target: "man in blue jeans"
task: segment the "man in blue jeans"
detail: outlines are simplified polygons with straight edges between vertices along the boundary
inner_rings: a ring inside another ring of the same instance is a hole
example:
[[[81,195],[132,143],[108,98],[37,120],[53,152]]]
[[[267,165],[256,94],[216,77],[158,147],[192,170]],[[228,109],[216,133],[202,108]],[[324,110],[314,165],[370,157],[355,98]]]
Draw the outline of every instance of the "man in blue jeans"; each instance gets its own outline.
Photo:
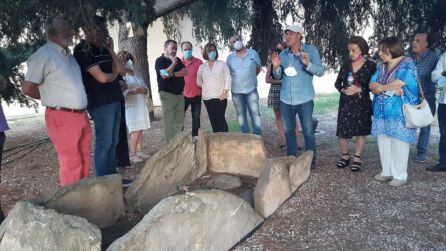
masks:
[[[431,73],[435,68],[439,59],[439,55],[434,51],[429,50],[429,47],[432,43],[429,34],[424,32],[420,32],[413,37],[412,44],[412,53],[409,55],[413,60],[417,68],[418,78],[423,90],[424,97],[428,103],[432,113],[434,116],[436,109],[436,100],[435,93],[436,89],[435,84],[431,79]],[[417,154],[414,161],[420,163],[425,162],[425,156],[428,150],[431,126],[429,125],[420,129],[417,146]]]
[[[118,81],[118,75],[125,75],[128,71],[120,62],[113,49],[113,42],[108,35],[105,19],[98,16],[94,16],[95,25],[91,27],[85,27],[86,40],[82,40],[74,49],[74,55],[80,67],[88,101],[87,109],[94,122],[95,132],[95,146],[94,159],[97,176],[101,176],[113,174],[117,173],[117,162],[116,149],[119,139],[119,134],[121,115],[121,102],[123,98],[120,85]]]
[[[275,54],[272,56],[273,72],[276,79],[282,79],[280,94],[282,119],[286,141],[287,149],[287,155],[296,156],[297,152],[296,137],[295,131],[296,123],[296,113],[299,117],[303,132],[305,143],[305,150],[312,150],[314,154],[311,168],[315,168],[316,154],[316,145],[313,124],[313,111],[314,103],[313,101],[315,94],[313,83],[313,75],[322,76],[324,71],[317,48],[313,45],[306,44],[302,43],[303,33],[303,28],[299,25],[290,25],[285,30],[286,41],[288,48],[283,50],[279,55]]]
[[[239,124],[240,124],[242,133],[250,133],[250,129],[248,125],[247,115],[247,111],[249,112],[251,119],[252,130],[254,134],[261,135],[261,123],[259,109],[259,96],[257,90],[257,76],[260,72],[260,59],[258,53],[254,50],[246,48],[243,44],[241,37],[237,35],[235,35],[230,38],[230,42],[235,51],[229,55],[226,62],[230,70],[232,81],[231,92],[232,90],[232,99],[237,112]]]

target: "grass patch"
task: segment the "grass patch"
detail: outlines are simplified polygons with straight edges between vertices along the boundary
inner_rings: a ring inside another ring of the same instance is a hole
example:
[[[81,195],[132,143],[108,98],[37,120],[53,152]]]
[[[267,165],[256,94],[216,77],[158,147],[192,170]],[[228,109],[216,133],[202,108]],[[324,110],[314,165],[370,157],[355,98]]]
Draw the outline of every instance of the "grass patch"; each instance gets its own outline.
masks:
[[[315,103],[314,110],[314,114],[319,115],[324,115],[337,112],[338,108],[339,100],[339,93],[331,93],[329,94],[317,94],[314,100],[314,105]]]

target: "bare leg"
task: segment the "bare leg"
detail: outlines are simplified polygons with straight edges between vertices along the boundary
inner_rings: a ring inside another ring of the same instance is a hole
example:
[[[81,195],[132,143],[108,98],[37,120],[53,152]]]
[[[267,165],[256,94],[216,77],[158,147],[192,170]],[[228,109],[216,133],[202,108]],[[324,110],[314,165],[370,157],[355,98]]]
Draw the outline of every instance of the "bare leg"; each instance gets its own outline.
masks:
[[[137,147],[142,131],[135,131],[131,133],[130,151],[130,153],[133,157],[136,153]]]
[[[361,156],[363,149],[363,148],[365,144],[365,136],[358,136],[356,137],[355,154],[357,156]],[[354,162],[361,162],[361,159],[359,158],[354,157]]]
[[[138,140],[137,149],[138,151],[142,149],[143,147],[143,132],[142,130]]]
[[[341,147],[341,152],[343,155],[341,158],[346,160],[349,159],[349,156],[346,155],[350,152],[349,151],[348,140],[344,138],[338,138],[340,149]]]
[[[280,109],[274,109],[274,110],[276,121],[277,126],[281,142],[281,145],[285,145],[286,143],[285,134],[284,136],[283,126],[282,122]]]

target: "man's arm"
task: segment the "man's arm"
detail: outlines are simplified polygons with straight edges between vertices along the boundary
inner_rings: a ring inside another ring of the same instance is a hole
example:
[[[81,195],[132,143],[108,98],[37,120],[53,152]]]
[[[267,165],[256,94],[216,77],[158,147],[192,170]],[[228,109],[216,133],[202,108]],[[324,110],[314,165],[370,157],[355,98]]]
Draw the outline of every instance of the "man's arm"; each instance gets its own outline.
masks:
[[[22,85],[22,93],[34,99],[36,99],[40,100],[40,94],[38,86],[38,84],[33,82],[28,81],[24,81],[24,82]]]
[[[99,83],[106,84],[111,82],[115,80],[119,74],[117,72],[109,73],[104,73],[99,66],[100,65],[95,65],[87,69],[87,72],[91,74]]]
[[[321,77],[324,73],[324,68],[321,62],[320,56],[318,51],[316,47],[312,46],[311,46],[307,53],[306,52],[302,53],[302,60],[303,62],[306,66],[306,70],[312,74]],[[308,60],[305,60],[306,57],[308,57]]]
[[[438,80],[439,82],[440,78],[445,77],[441,74],[445,71],[446,71],[446,51],[440,58],[437,63],[436,67],[432,73],[431,74],[431,78],[432,82],[437,83],[438,86]]]

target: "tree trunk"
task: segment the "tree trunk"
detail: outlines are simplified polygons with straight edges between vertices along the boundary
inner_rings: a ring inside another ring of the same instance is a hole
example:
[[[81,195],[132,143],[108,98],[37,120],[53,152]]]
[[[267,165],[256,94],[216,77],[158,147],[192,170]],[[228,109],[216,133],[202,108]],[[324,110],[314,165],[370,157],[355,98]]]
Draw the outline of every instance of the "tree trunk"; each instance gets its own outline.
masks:
[[[149,90],[149,96],[148,100],[150,120],[155,120],[154,113],[154,109],[152,92],[150,80],[149,65],[148,61],[147,46],[147,27],[141,27],[143,31],[136,33],[138,32],[134,31],[135,36],[131,37],[128,37],[128,30],[124,22],[123,24],[119,24],[119,50],[126,50],[134,56],[134,60],[135,72],[139,73],[142,77],[144,82]]]

